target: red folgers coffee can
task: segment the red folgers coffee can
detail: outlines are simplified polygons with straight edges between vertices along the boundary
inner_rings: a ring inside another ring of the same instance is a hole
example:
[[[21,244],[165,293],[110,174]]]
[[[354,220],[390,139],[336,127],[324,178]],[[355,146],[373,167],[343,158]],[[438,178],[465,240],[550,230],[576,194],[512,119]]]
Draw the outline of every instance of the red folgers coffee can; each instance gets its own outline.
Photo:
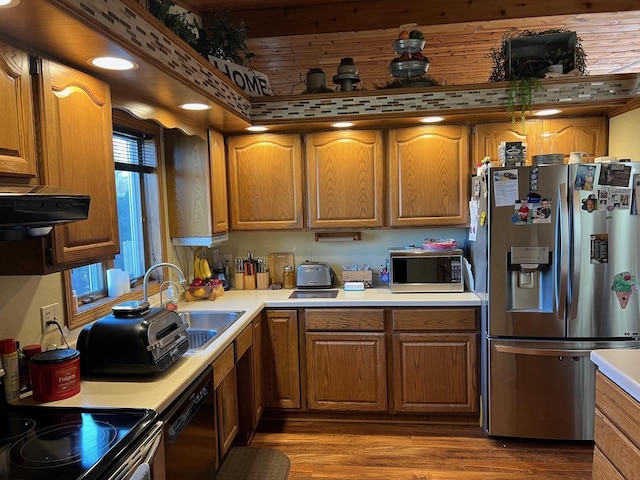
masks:
[[[30,360],[30,374],[33,392],[33,400],[40,402],[46,402],[65,399],[80,393],[80,352],[74,349],[56,349],[35,354]]]

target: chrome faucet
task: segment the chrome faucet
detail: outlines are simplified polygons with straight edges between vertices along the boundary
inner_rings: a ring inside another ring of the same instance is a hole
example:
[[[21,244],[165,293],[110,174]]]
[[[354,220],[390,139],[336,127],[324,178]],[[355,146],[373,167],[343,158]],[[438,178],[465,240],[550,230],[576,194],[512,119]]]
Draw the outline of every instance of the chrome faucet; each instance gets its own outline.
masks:
[[[180,268],[174,264],[167,262],[161,262],[150,267],[145,273],[143,280],[143,302],[148,302],[148,294],[147,290],[148,284],[148,279],[152,271],[158,268],[163,267],[169,267],[174,269],[178,274],[180,283],[185,289],[184,285],[186,282],[184,275]]]

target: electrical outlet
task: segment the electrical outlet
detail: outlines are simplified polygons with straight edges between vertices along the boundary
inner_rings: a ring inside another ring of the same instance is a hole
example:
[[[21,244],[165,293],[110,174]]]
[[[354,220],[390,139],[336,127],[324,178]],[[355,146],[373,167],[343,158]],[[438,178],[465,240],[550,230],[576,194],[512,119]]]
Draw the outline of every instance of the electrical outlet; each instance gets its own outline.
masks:
[[[45,306],[41,307],[41,313],[42,333],[44,333],[53,327],[45,325],[48,321],[59,320],[58,315],[59,315],[60,307],[59,303],[55,303]],[[52,328],[56,328],[55,326]]]

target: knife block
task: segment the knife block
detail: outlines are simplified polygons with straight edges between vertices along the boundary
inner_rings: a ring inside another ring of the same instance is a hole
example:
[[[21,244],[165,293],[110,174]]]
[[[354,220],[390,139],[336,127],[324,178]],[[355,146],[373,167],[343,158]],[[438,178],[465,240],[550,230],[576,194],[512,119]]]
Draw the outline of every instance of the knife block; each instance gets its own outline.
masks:
[[[256,277],[257,289],[262,289],[260,290],[269,289],[269,273],[263,272],[258,272],[260,273],[256,273]]]

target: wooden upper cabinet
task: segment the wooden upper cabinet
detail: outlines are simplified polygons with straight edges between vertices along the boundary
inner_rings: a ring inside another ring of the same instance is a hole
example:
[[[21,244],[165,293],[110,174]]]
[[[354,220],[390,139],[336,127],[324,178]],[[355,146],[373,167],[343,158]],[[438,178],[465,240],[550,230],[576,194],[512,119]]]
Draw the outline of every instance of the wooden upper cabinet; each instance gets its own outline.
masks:
[[[309,227],[314,228],[371,227],[381,227],[384,222],[384,156],[382,131],[345,131],[335,132],[314,133],[306,135],[306,162],[308,197],[308,209]]]
[[[209,131],[209,152],[211,183],[213,206],[212,204],[213,220],[213,234],[227,233],[229,229],[228,215],[227,172],[224,138],[222,134],[213,131]]]
[[[536,121],[527,121],[525,125],[525,132],[521,134],[521,122],[516,123],[516,131],[513,131],[513,122],[499,122],[479,124],[474,126],[473,141],[473,148],[471,158],[471,168],[474,169],[485,157],[489,157],[491,161],[494,165],[499,165],[498,151],[499,147],[502,142],[521,142],[527,145],[526,163],[530,165],[532,156],[540,153],[542,145],[538,142],[540,123]]]
[[[570,152],[586,152],[590,156],[592,163],[594,157],[606,155],[608,138],[608,122],[606,117],[577,117],[579,118],[548,119],[542,120],[541,139],[544,153],[563,153],[565,157],[565,163],[568,162]]]
[[[438,225],[460,225],[468,222],[467,212],[469,173],[467,126],[463,125],[429,126],[389,130],[388,155],[389,167],[390,225],[412,227]]]
[[[88,219],[54,227],[54,257],[57,264],[82,265],[103,259],[111,258],[119,252],[119,240],[115,185],[115,167],[113,157],[113,139],[110,89],[106,83],[80,72],[53,62],[43,61],[40,79],[43,170],[43,184],[61,186],[80,193],[89,194],[91,199]]]
[[[0,100],[2,107],[2,114],[0,118],[0,176],[19,176],[36,177],[36,169],[34,121],[34,113],[28,55],[24,52],[0,42]]]
[[[592,161],[595,156],[606,155],[607,151],[608,124],[606,117],[579,117],[539,120],[527,120],[524,134],[519,133],[521,128],[520,123],[516,123],[516,132],[512,131],[513,124],[509,122],[500,122],[480,124],[475,125],[473,139],[472,168],[487,155],[495,165],[499,165],[498,148],[501,142],[522,142],[527,144],[526,164],[531,165],[533,156],[538,154],[561,153],[565,154],[565,163],[568,162],[570,152],[580,151],[588,153]]]
[[[166,161],[170,232],[171,238],[207,237],[228,232],[226,170],[224,140],[221,134],[211,131],[208,135],[208,142],[200,137],[186,135],[177,129],[165,130],[165,155]]]
[[[299,134],[263,134],[258,135],[231,137],[229,141],[229,192],[232,230],[287,229],[303,229],[303,192],[301,139]]]

